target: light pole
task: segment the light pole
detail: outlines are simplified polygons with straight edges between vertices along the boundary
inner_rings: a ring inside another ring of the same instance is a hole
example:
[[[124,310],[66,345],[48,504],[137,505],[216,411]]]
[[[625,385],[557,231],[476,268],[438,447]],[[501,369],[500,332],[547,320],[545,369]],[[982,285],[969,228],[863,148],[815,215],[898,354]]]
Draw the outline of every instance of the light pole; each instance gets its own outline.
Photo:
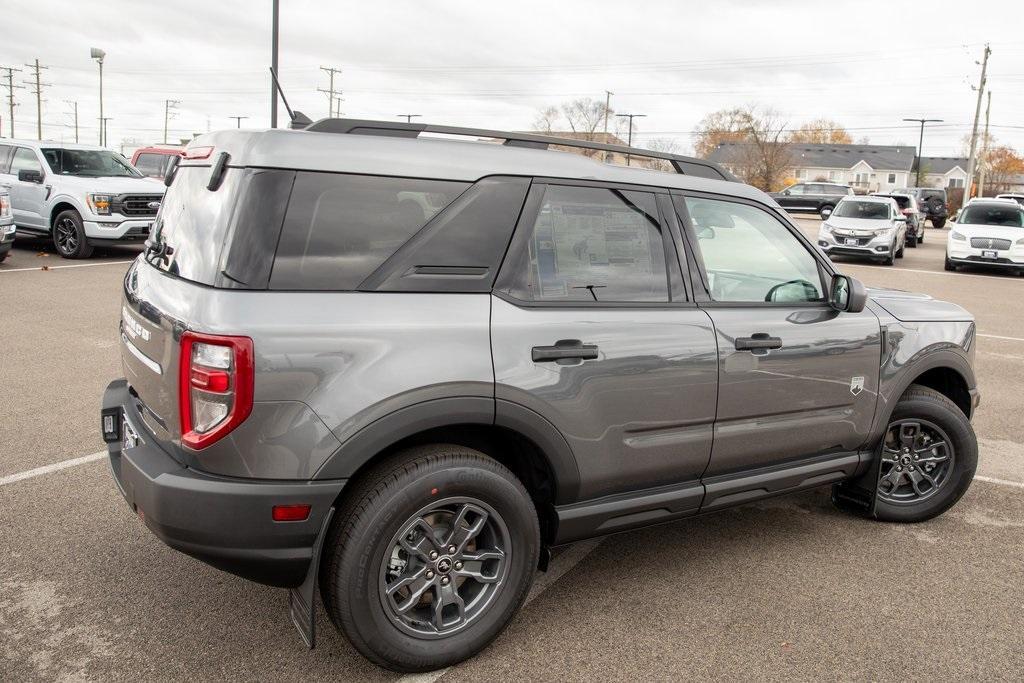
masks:
[[[912,118],[904,118],[903,121],[912,122],[918,122],[920,125],[920,133],[919,137],[917,170],[915,183],[915,187],[921,187],[921,172],[923,153],[923,135],[925,124],[931,122],[944,122],[940,119]]]
[[[279,0],[273,0],[272,5],[272,62],[271,66],[274,77],[278,73],[279,19]],[[271,117],[270,128],[277,128],[277,85],[272,78],[271,88],[272,92],[271,105]]]
[[[405,117],[407,121],[407,123],[411,123],[411,118],[418,118],[422,116],[418,114],[399,114],[395,116],[399,118]]]
[[[646,117],[646,114],[638,114],[629,113],[625,114],[615,114],[619,118],[628,118],[629,121],[628,126],[628,133],[627,146],[631,147],[632,134],[633,128],[633,119],[636,118]],[[626,159],[628,167],[631,163],[631,157],[627,152]]]
[[[96,60],[98,64],[99,74],[99,118],[101,122],[100,131],[100,138],[99,143],[102,147],[105,143],[104,134],[104,127],[102,123],[104,119],[103,106],[103,65],[106,52],[98,48],[90,48],[90,54],[91,58]]]
[[[240,128],[240,121],[249,118],[248,116],[230,116],[227,118],[235,119],[236,121],[236,128]]]

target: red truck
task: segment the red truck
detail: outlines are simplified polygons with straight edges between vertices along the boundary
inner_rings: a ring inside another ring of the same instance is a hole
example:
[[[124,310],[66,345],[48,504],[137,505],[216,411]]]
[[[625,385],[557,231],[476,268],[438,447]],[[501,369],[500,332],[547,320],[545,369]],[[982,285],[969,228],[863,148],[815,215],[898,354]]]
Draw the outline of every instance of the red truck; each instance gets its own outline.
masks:
[[[160,147],[143,147],[136,150],[131,159],[131,163],[139,171],[146,176],[163,180],[172,159],[183,155],[183,148],[179,146],[162,146]]]

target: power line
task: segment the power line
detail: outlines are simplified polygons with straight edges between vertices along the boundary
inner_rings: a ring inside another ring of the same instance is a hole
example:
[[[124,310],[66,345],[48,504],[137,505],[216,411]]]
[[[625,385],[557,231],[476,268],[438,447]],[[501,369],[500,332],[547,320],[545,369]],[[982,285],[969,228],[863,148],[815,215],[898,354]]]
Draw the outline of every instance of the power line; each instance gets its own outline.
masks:
[[[176,109],[180,102],[181,101],[166,99],[165,102],[164,128],[163,137],[163,144],[168,144],[168,127],[169,119],[177,115],[172,110]]]
[[[6,71],[6,84],[3,85],[8,89],[9,123],[10,137],[15,138],[14,129],[14,112],[16,104],[14,94],[15,89],[23,89],[23,86],[13,84],[13,72],[21,72],[21,69],[10,67],[0,67],[0,70]]]
[[[70,105],[73,107],[73,111],[75,138],[75,142],[78,143],[79,141],[78,109],[78,101],[65,101],[65,103]]]
[[[981,64],[981,74],[979,84],[977,88],[978,95],[970,143],[965,191],[964,194],[964,203],[971,198],[976,161],[975,157],[977,140],[977,132],[980,114],[982,99],[986,84],[986,75],[988,60],[991,53],[990,47],[986,43]]]
[[[248,116],[230,116],[227,118],[230,118],[236,120],[236,128],[240,128],[241,120],[247,119],[250,117]]]
[[[37,139],[42,140],[42,88],[53,84],[41,82],[41,71],[50,68],[45,66],[41,66],[38,59],[34,59],[34,64],[24,65],[34,70],[34,92],[37,102]],[[33,81],[23,81],[26,85],[33,86]]]
[[[329,108],[328,117],[332,119],[335,115],[335,109],[336,93],[334,83],[335,74],[341,74],[342,70],[332,67],[319,66],[320,70],[325,71],[329,77],[329,85],[328,89],[317,88],[318,91],[329,95]],[[341,91],[337,91],[337,100],[340,102]]]
[[[419,114],[399,114],[395,117],[402,118],[406,118],[407,123],[411,123],[411,118],[418,118],[423,116]]]

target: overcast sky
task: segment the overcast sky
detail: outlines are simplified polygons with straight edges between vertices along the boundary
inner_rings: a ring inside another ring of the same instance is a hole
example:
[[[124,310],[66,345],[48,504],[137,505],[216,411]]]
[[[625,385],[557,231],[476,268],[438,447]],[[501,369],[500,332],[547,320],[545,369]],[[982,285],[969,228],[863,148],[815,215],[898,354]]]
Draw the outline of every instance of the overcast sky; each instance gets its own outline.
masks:
[[[720,108],[749,104],[776,108],[792,126],[823,115],[841,122],[855,138],[882,144],[917,143],[917,127],[900,119],[921,116],[946,120],[925,134],[925,155],[956,155],[972,121],[982,44],[992,44],[988,87],[993,91],[991,129],[996,139],[1024,151],[1024,44],[1019,1],[929,2],[682,1],[490,2],[325,2],[281,0],[281,78],[291,105],[315,119],[328,114],[327,77],[320,65],[342,69],[335,86],[343,90],[342,113],[350,117],[392,119],[399,113],[421,114],[424,122],[505,129],[529,129],[539,108],[583,96],[601,98],[610,89],[616,111],[640,113],[638,145],[652,138],[674,138],[684,152],[692,148],[691,132],[704,114]],[[44,0],[20,4],[17,12],[4,12],[0,66],[16,66],[15,86],[33,78],[29,64],[38,58],[43,66],[43,137],[73,140],[71,101],[77,101],[81,141],[98,141],[98,69],[89,56],[90,46],[105,49],[104,84],[111,147],[161,141],[165,98],[181,101],[170,124],[171,139],[237,124],[229,116],[248,116],[243,127],[269,126],[270,0]],[[36,105],[32,85],[16,91],[15,136],[35,138]],[[4,137],[9,133],[6,96],[1,109]]]

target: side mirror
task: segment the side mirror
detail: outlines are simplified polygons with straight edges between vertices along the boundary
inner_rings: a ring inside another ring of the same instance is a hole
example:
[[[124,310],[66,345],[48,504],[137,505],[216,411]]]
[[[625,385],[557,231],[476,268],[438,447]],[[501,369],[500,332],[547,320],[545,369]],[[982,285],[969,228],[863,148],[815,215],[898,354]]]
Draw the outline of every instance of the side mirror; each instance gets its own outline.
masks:
[[[864,311],[867,299],[867,294],[864,286],[858,279],[845,275],[838,274],[833,277],[830,289],[829,302],[830,306],[837,311],[854,313]]]
[[[788,189],[784,190],[782,192],[783,195],[788,196],[791,194],[791,191]]]
[[[700,240],[714,239],[716,234],[714,228],[708,227],[700,228],[696,231],[697,238]]]
[[[907,222],[908,219],[906,215],[900,214],[899,214],[894,217],[895,222]]]
[[[22,169],[18,173],[18,180],[23,182],[42,183],[43,177],[42,173],[38,170]]]

